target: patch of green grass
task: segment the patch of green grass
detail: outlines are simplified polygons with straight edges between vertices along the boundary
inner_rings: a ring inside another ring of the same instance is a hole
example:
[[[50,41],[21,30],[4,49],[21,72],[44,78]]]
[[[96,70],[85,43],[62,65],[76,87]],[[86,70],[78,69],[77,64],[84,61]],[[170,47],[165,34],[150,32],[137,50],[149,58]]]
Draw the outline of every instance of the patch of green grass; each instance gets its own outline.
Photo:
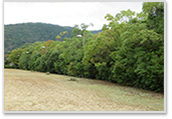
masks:
[[[117,84],[112,85],[108,85],[109,83],[106,85],[100,84],[98,83],[90,84],[90,81],[85,79],[84,83],[80,83],[70,84],[77,88],[86,89],[92,91],[92,90],[97,91],[99,92],[99,96],[103,98],[103,97],[107,99],[115,100],[116,101],[120,104],[126,106],[134,106],[138,108],[143,108],[146,110],[163,111],[164,98],[159,95],[152,97],[152,96],[157,94],[154,92],[143,90],[131,87],[117,85]]]
[[[73,78],[71,78],[67,81],[77,81],[77,79]]]
[[[50,72],[46,72],[47,75],[50,75]]]

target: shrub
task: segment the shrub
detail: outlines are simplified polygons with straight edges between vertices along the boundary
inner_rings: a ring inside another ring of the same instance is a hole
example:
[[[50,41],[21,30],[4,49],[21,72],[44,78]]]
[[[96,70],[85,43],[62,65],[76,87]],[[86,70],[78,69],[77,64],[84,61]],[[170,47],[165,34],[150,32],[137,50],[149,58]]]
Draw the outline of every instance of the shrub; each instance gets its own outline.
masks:
[[[50,72],[46,72],[47,75],[50,75]]]
[[[77,79],[73,78],[71,78],[67,81],[77,81]]]

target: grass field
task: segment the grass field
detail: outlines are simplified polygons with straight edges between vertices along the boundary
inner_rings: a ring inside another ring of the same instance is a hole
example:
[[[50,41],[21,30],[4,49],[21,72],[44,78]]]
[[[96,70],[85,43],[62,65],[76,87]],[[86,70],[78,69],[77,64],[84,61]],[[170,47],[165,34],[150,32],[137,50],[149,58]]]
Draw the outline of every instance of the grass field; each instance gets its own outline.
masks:
[[[156,93],[149,91],[139,89],[125,86],[121,86],[117,84],[99,80],[88,79],[82,78],[75,78],[77,81],[70,81],[70,79],[75,77],[66,76],[54,74],[46,75],[46,73],[34,72],[22,70],[12,69],[4,69],[4,110],[7,111],[164,111],[164,95],[160,93]]]

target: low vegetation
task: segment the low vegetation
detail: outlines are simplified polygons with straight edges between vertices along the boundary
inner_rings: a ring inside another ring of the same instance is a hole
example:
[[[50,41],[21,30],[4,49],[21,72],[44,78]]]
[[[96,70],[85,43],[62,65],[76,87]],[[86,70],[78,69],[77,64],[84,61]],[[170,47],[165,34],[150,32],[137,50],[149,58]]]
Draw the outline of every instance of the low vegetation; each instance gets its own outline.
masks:
[[[50,72],[46,72],[47,75],[50,75]]]
[[[70,78],[69,81],[76,81],[78,80],[74,78]]]
[[[14,63],[14,67],[26,70],[32,70],[42,72],[47,72],[66,75],[85,78],[94,79],[104,80],[122,85],[134,87],[159,92],[164,92],[164,4],[160,2],[144,2],[142,12],[136,13],[130,10],[122,11],[115,16],[108,14],[104,18],[109,21],[109,24],[103,26],[102,30],[103,31],[97,34],[93,34],[86,29],[92,25],[81,24],[80,28],[77,24],[73,29],[72,34],[72,38],[65,38],[64,42],[50,40],[42,42],[37,42],[30,44],[26,44],[19,48],[14,50],[10,53],[5,56],[5,61],[4,67],[8,66],[9,61]],[[57,38],[64,34],[66,32],[62,32]],[[80,34],[81,37],[75,37]]]
[[[7,111],[164,111],[164,97],[162,93],[157,93],[136,88],[126,86],[122,86],[118,84],[100,80],[83,78],[79,78],[63,75],[59,75],[55,74],[47,75],[44,73],[37,72],[33,72],[17,69],[4,69],[4,110]],[[77,81],[67,81],[71,79],[77,79]]]

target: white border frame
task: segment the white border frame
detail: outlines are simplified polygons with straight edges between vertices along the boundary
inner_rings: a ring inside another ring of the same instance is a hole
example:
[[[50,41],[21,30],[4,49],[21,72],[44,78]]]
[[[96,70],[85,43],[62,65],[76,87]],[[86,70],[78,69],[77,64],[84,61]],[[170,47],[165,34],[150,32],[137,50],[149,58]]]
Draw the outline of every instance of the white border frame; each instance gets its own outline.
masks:
[[[3,11],[4,9],[4,2],[164,2],[164,111],[4,111],[4,75],[1,77],[3,77],[3,81],[2,85],[3,91],[2,96],[3,98],[2,103],[3,101],[3,105],[2,107],[3,113],[8,114],[16,113],[20,114],[21,113],[26,114],[30,113],[34,114],[37,113],[46,114],[50,113],[69,114],[73,113],[76,114],[111,114],[109,113],[113,114],[117,113],[118,114],[153,114],[166,114],[167,112],[167,23],[166,25],[167,19],[167,5],[166,0],[4,0],[3,3]],[[4,42],[2,39],[3,43],[2,42],[3,47],[2,47],[4,50]],[[4,62],[3,64],[3,72],[4,70]],[[3,39],[4,37],[4,30],[3,31]],[[4,28],[4,26],[2,26],[3,30]],[[2,20],[3,22],[4,25],[4,20]],[[4,53],[3,56],[1,57],[4,57]],[[4,17],[4,12],[3,15]],[[4,74],[4,71],[3,73]]]

